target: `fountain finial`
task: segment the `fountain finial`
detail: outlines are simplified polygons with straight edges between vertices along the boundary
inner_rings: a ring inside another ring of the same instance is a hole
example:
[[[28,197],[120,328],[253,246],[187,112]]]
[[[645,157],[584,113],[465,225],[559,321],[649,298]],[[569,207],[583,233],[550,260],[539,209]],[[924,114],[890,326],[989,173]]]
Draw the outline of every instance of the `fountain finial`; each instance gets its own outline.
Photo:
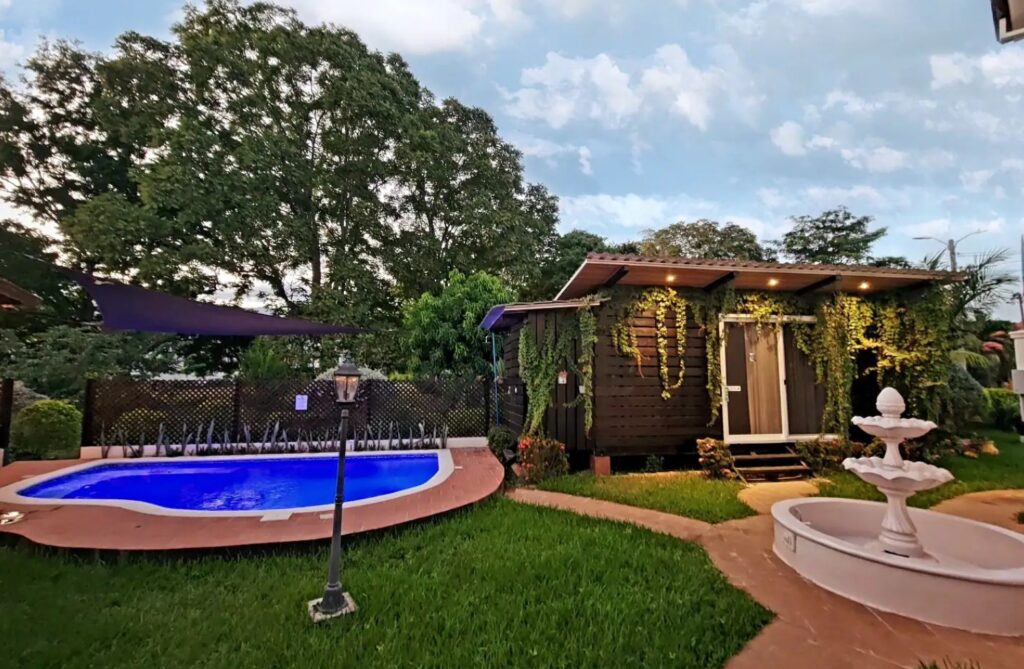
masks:
[[[879,394],[876,401],[876,408],[883,417],[892,418],[900,418],[906,409],[906,405],[904,400],[900,393],[895,389],[891,387],[886,387]]]

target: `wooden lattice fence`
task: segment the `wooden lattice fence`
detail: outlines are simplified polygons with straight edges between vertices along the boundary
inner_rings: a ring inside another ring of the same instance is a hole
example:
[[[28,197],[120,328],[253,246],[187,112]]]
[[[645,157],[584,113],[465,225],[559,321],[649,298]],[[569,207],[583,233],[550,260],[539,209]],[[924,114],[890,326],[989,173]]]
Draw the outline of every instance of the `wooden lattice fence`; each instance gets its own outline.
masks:
[[[293,435],[299,432],[316,433],[336,429],[340,416],[331,380],[281,380],[254,382],[223,380],[183,380],[153,381],[113,378],[89,380],[85,393],[82,440],[84,446],[112,444],[121,434],[134,443],[151,443],[160,431],[170,440],[180,439],[187,433],[211,431],[220,440],[225,433],[231,438],[242,442],[247,433],[255,439],[275,428]],[[450,380],[404,381],[364,380],[360,385],[358,401],[351,411],[352,430],[376,431],[443,430],[449,438],[485,435],[491,418],[489,385],[483,382]],[[305,396],[305,409],[297,408],[296,396]]]

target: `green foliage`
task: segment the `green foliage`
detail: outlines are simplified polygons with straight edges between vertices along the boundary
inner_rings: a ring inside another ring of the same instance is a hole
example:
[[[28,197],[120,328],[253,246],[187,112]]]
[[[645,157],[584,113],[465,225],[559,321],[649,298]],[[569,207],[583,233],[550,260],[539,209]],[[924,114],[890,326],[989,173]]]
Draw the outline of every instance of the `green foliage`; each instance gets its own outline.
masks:
[[[724,441],[710,438],[697,439],[697,448],[699,464],[708,477],[714,479],[734,479],[737,475],[734,466],[734,460],[730,450]]]
[[[274,339],[266,337],[257,337],[241,356],[238,372],[238,378],[248,381],[281,379],[294,378],[299,374],[282,354],[281,346],[274,343]]]
[[[546,412],[552,402],[552,393],[558,373],[571,363],[569,352],[576,333],[574,328],[564,326],[556,341],[554,322],[545,320],[545,340],[540,348],[530,328],[521,329],[518,350],[519,373],[524,383],[527,396],[526,416],[524,418],[524,435],[543,435],[543,425]]]
[[[517,441],[517,437],[514,432],[505,426],[499,425],[495,425],[490,428],[487,435],[487,440],[488,446],[492,453],[503,463],[508,461],[513,458],[516,450]]]
[[[844,207],[833,210],[828,210],[816,216],[804,216],[792,217],[793,227],[784,234],[780,246],[781,252],[794,262],[833,264],[848,264],[867,263],[871,260],[870,252],[872,245],[886,234],[885,228],[868,231],[873,219],[869,216],[855,216]]]
[[[666,400],[670,398],[672,391],[681,387],[685,379],[685,349],[686,345],[687,301],[671,288],[650,288],[641,292],[619,309],[616,321],[611,330],[612,341],[618,353],[635,361],[638,373],[642,376],[643,355],[639,347],[634,321],[639,317],[653,311],[655,323],[656,351],[658,356],[659,376],[662,387],[661,397]],[[678,362],[678,370],[675,381],[670,378],[668,345],[669,329],[667,320],[670,310],[674,316],[676,351]]]
[[[1020,411],[1019,396],[1010,389],[1002,388],[984,388],[986,410],[984,415],[985,423],[1002,430],[1012,431],[1020,420]]]
[[[663,456],[651,454],[645,458],[644,464],[641,470],[646,473],[657,473],[663,471],[665,468],[665,459]]]
[[[518,459],[520,470],[520,477],[523,482],[529,484],[535,484],[544,480],[568,474],[568,459],[565,452],[565,445],[556,440],[542,437],[526,436],[520,439],[518,447]]]
[[[550,238],[541,256],[538,270],[524,292],[524,300],[539,300],[552,299],[564,285],[591,252],[611,252],[612,248],[604,237],[582,230],[573,230],[562,235],[555,235]]]
[[[869,457],[881,454],[884,450],[884,444],[874,441],[868,444],[830,437],[821,437],[817,439],[797,442],[795,446],[795,450],[805,464],[812,469],[815,474],[825,474],[844,470],[841,463],[848,457]]]
[[[954,364],[947,364],[948,373],[946,385],[943,389],[944,400],[941,409],[941,415],[944,426],[956,432],[962,431],[973,423],[983,422],[989,407],[986,398],[985,389],[961,366]]]
[[[45,331],[26,336],[20,340],[7,331],[0,331],[0,376],[20,379],[33,389],[53,398],[73,399],[81,396],[86,380],[91,377],[121,375],[143,378],[171,370],[175,359],[173,337],[127,333],[102,333],[90,327],[55,326]]]
[[[11,445],[13,459],[22,460],[78,458],[81,440],[82,414],[73,404],[58,400],[40,400],[18,413],[11,425]]]
[[[592,307],[583,307],[577,313],[577,324],[579,332],[580,345],[579,352],[576,362],[576,371],[579,378],[581,391],[577,401],[583,404],[584,411],[584,424],[585,434],[589,436],[593,425],[594,415],[594,365],[595,351],[598,341],[597,320]]]
[[[730,222],[723,226],[715,221],[701,219],[694,222],[681,221],[657,230],[645,230],[639,245],[639,251],[642,255],[655,256],[671,256],[691,258],[752,260],[759,261],[775,261],[775,255],[772,249],[762,246],[758,241],[756,235],[745,227]]]
[[[404,345],[410,371],[423,376],[446,376],[487,375],[490,369],[492,353],[487,333],[478,326],[489,309],[495,305],[510,302],[511,296],[499,278],[482,272],[467,276],[453,269],[444,288],[438,295],[424,294],[405,309],[403,325]]]

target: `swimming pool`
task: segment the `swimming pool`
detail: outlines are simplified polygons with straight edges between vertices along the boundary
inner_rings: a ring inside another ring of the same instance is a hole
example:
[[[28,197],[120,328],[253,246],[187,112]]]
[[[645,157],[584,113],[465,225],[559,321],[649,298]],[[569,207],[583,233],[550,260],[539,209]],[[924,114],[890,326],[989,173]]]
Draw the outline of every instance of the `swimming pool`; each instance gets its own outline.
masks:
[[[262,456],[216,456],[168,458],[145,458],[127,461],[97,461],[60,470],[0,489],[0,501],[26,504],[85,504],[114,506],[163,515],[262,515],[286,511],[298,512],[333,509],[337,470],[337,453]],[[351,506],[378,502],[427,489],[444,481],[454,471],[450,452],[443,450],[394,453],[352,453],[346,457],[345,506]]]

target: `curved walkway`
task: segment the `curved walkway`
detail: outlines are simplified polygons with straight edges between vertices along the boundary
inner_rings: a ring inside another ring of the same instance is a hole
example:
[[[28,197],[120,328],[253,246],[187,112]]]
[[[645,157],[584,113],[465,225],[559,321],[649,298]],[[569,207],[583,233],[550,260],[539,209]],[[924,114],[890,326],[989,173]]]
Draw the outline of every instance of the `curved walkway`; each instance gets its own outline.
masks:
[[[508,494],[515,501],[566,510],[594,517],[630,523],[701,544],[728,580],[775,613],[777,617],[729,663],[727,669],[844,669],[917,669],[921,661],[974,660],[984,669],[1018,669],[1024,665],[1024,640],[980,635],[926,624],[869,608],[823,590],[801,578],[775,557],[771,549],[773,528],[770,516],[761,515],[714,525],[676,515],[603,501],[538,490],[518,489]]]
[[[934,506],[932,510],[983,522],[1002,527],[1009,530],[1024,533],[1024,525],[1018,521],[1017,515],[1024,512],[1024,490],[995,490],[965,494],[942,502]]]
[[[168,550],[216,548],[330,539],[332,514],[320,512],[284,514],[279,519],[263,520],[259,517],[208,517],[154,515],[116,507],[80,505],[23,505],[3,503],[0,511],[21,510],[27,515],[20,523],[0,527],[0,532],[18,535],[36,543],[63,548],[83,548],[105,550]],[[459,448],[450,450],[456,470],[445,481],[434,487],[404,496],[371,504],[346,508],[343,519],[343,533],[347,535],[376,530],[422,519],[475,503],[497,492],[503,484],[504,469],[487,448]],[[80,461],[18,462],[0,469],[0,487],[76,463]]]

